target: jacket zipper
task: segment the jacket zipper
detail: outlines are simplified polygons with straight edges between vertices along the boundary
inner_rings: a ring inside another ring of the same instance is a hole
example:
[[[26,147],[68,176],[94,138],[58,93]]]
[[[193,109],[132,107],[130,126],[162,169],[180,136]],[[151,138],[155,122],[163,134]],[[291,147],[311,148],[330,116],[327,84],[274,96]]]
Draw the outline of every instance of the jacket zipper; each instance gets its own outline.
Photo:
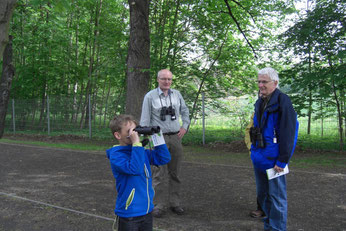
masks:
[[[146,215],[149,211],[150,205],[149,187],[149,173],[147,168],[145,164],[144,163],[144,168],[146,177],[147,191],[147,197],[148,203]]]

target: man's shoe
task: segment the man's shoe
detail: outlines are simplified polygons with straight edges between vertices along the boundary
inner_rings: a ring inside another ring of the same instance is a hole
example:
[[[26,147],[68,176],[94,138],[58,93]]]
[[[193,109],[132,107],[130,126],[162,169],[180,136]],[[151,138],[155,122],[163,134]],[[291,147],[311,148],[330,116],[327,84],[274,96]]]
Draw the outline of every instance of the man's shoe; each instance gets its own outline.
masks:
[[[164,214],[164,210],[154,207],[153,211],[152,212],[153,217],[157,218],[161,218]]]
[[[255,210],[250,212],[250,216],[254,218],[260,218],[265,216],[265,213],[263,211],[259,210]]]
[[[179,206],[174,206],[176,207],[171,207],[172,212],[173,212],[178,215],[183,215],[185,211],[184,210],[183,208]]]

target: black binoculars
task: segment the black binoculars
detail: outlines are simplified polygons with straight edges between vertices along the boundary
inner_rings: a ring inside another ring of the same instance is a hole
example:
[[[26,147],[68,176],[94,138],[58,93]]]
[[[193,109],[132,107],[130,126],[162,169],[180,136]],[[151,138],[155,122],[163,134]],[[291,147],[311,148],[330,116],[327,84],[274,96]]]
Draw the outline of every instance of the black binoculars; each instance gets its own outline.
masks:
[[[160,131],[160,127],[158,126],[138,126],[133,130],[135,131],[139,133],[139,134],[148,135],[153,135],[155,133],[159,133]]]
[[[175,109],[171,106],[168,107],[164,106],[163,108],[162,106],[160,113],[160,117],[161,121],[165,121],[166,119],[166,115],[171,115],[171,120],[176,120],[176,118]]]
[[[250,135],[251,143],[255,146],[259,147],[260,148],[264,148],[265,146],[264,139],[263,141],[263,136],[260,130],[260,128],[256,127],[251,127],[250,130]]]

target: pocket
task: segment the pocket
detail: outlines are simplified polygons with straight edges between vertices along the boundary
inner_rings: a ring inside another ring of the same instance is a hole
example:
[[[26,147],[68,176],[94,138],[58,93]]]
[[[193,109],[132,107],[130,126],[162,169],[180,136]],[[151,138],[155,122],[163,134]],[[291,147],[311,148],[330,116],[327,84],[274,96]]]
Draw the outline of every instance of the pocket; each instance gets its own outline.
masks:
[[[269,160],[275,160],[277,158],[279,151],[279,145],[276,143],[268,144],[267,142],[267,145],[263,153],[265,157]]]
[[[135,194],[135,189],[134,187],[131,191],[131,192],[126,201],[126,205],[125,209],[126,211],[131,204],[134,198]]]

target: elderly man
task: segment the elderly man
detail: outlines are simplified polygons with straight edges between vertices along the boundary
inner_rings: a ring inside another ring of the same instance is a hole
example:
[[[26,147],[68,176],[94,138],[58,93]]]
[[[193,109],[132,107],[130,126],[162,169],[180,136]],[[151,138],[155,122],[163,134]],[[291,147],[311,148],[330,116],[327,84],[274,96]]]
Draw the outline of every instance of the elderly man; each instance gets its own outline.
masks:
[[[181,181],[179,177],[183,153],[181,140],[185,134],[190,123],[189,112],[184,100],[179,91],[171,88],[173,74],[167,69],[163,69],[158,72],[157,80],[159,85],[157,89],[152,90],[145,95],[142,107],[142,111],[140,123],[141,126],[160,126],[161,129],[164,135],[165,141],[171,154],[171,161],[166,165],[153,168],[153,184],[155,191],[153,217],[160,217],[165,213],[168,203],[173,212],[179,215],[183,214],[184,210],[181,206],[180,201]],[[167,191],[166,183],[168,179],[168,202],[167,204]],[[182,126],[180,126],[179,119],[180,115],[182,120]]]
[[[286,230],[287,216],[287,204],[286,181],[285,174],[270,180],[269,181],[265,170],[272,168],[278,173],[282,172],[288,163],[293,153],[297,137],[298,127],[297,117],[289,97],[278,89],[279,79],[277,72],[271,68],[264,68],[258,72],[258,85],[261,97],[255,102],[255,112],[253,122],[254,124],[250,132],[252,144],[251,149],[251,157],[254,167],[256,182],[257,197],[260,205],[264,211],[266,216],[263,220],[264,222],[264,230],[281,231]]]

